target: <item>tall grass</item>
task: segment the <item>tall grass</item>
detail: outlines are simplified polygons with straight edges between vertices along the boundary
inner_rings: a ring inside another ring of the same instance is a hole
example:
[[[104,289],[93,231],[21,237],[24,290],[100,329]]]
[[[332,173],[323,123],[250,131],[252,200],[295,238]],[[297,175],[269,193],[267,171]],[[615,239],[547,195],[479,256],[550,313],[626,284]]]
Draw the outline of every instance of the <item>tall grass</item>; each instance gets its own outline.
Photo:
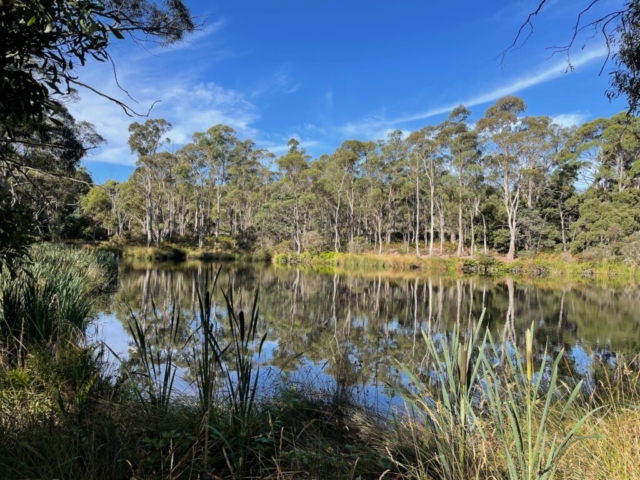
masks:
[[[513,355],[507,353],[504,360],[498,364],[498,354],[496,346],[489,333],[487,344],[490,350],[480,347],[486,383],[485,392],[490,417],[493,421],[499,443],[504,453],[510,480],[524,480],[547,479],[553,477],[563,457],[574,443],[591,437],[577,435],[582,426],[596,410],[587,410],[577,421],[573,422],[565,435],[551,434],[551,424],[564,422],[582,388],[583,379],[572,387],[565,383],[560,386],[559,375],[559,365],[564,355],[563,350],[558,353],[549,367],[548,362],[548,350],[544,349],[538,371],[534,378],[533,347],[533,324],[526,334],[525,359],[516,347]],[[553,415],[552,408],[555,403],[560,411],[558,415]],[[505,371],[501,374],[498,365]]]
[[[31,247],[29,264],[16,275],[10,275],[6,272],[0,275],[0,351],[9,364],[20,364],[31,347],[54,348],[71,341],[84,332],[92,313],[96,294],[108,287],[117,272],[113,255],[78,249],[76,250],[48,244]]]
[[[193,372],[197,410],[201,419],[198,437],[203,443],[199,456],[201,472],[209,472],[212,465],[223,461],[231,472],[242,477],[245,473],[252,450],[250,445],[252,428],[256,413],[256,399],[259,383],[260,369],[255,357],[259,360],[267,333],[258,336],[259,313],[258,308],[258,293],[255,294],[249,316],[234,306],[233,289],[222,293],[225,302],[228,336],[223,336],[223,320],[215,303],[220,270],[215,273],[211,270],[206,272],[204,283],[197,288],[198,306],[195,322],[184,343],[177,351],[191,351],[190,366]],[[147,414],[164,415],[177,400],[174,394],[174,385],[177,371],[176,358],[173,347],[163,348],[163,345],[176,345],[182,324],[178,301],[174,299],[166,328],[159,334],[157,326],[160,321],[155,304],[152,300],[152,311],[156,321],[154,325],[156,342],[152,345],[147,338],[149,332],[147,319],[131,313],[130,331],[133,342],[134,361],[125,361],[112,352],[120,362],[139,403]],[[235,433],[231,438],[226,433],[229,429]]]
[[[580,433],[588,419],[597,411],[586,404],[574,409],[577,398],[583,391],[583,380],[571,385],[571,380],[560,381],[559,368],[564,352],[560,351],[552,362],[546,347],[539,357],[539,365],[534,365],[533,326],[526,332],[525,353],[523,358],[517,345],[495,343],[488,329],[483,338],[478,335],[482,317],[477,324],[464,330],[455,327],[451,335],[434,338],[423,334],[428,349],[427,376],[430,380],[425,382],[405,367],[405,372],[417,388],[400,390],[411,409],[411,420],[403,425],[410,432],[416,461],[410,469],[421,478],[428,475],[451,480],[477,477],[481,475],[496,475],[513,480],[552,479],[563,458],[576,442],[597,437]]]
[[[485,440],[484,432],[478,426],[474,404],[477,393],[475,389],[480,382],[479,373],[482,358],[473,351],[477,348],[482,316],[476,327],[461,328],[456,324],[450,337],[444,336],[434,338],[423,332],[423,336],[430,358],[425,375],[430,379],[425,382],[421,381],[416,374],[407,368],[403,367],[405,373],[416,388],[412,390],[402,389],[403,397],[411,409],[411,415],[419,419],[420,427],[412,423],[407,424],[414,437],[415,454],[418,459],[416,467],[421,477],[436,474],[440,478],[451,480],[465,478],[474,458],[473,445]]]

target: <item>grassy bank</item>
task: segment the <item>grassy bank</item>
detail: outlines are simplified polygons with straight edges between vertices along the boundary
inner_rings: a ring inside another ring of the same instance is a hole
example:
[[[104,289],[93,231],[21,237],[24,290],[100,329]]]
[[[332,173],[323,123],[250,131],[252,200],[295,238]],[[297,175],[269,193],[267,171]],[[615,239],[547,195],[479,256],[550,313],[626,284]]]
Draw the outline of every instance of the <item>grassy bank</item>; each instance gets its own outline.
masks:
[[[492,478],[529,479],[640,478],[640,378],[637,360],[616,359],[616,367],[597,364],[587,382],[568,376],[562,352],[550,352],[534,342],[532,332],[505,349],[487,335],[481,320],[441,337],[423,337],[428,355],[413,368],[400,366],[407,383],[389,386],[389,393],[404,399],[394,411],[379,411],[362,403],[356,387],[336,383],[322,389],[310,381],[293,383],[276,378],[264,383],[259,360],[265,340],[256,298],[250,311],[237,312],[230,291],[224,314],[213,304],[216,277],[210,275],[198,291],[195,316],[185,323],[178,308],[168,306],[146,313],[162,319],[163,330],[147,331],[145,318],[132,317],[130,355],[107,365],[104,347],[84,343],[83,328],[91,318],[90,309],[75,308],[72,318],[60,306],[80,292],[79,304],[88,303],[105,286],[110,266],[95,253],[46,249],[34,255],[34,283],[26,278],[3,280],[36,289],[37,312],[23,307],[10,315],[3,295],[3,326],[10,317],[23,326],[36,318],[51,318],[53,326],[41,338],[23,336],[14,330],[3,330],[2,345],[8,345],[10,336],[26,339],[20,363],[12,360],[5,347],[0,368],[0,478],[183,479],[211,478],[462,479]],[[162,338],[182,339],[183,353],[164,346]],[[192,394],[181,393],[176,385],[187,372]],[[72,319],[82,319],[74,329],[61,328]],[[68,291],[65,286],[73,274],[79,278]],[[76,290],[85,282],[88,290]],[[52,285],[40,291],[38,285]]]
[[[500,257],[484,255],[479,255],[474,258],[462,257],[432,257],[393,253],[395,254],[324,252],[316,254],[302,253],[303,254],[283,253],[274,254],[272,261],[276,264],[288,265],[330,266],[348,269],[372,269],[417,270],[431,273],[446,274],[458,274],[473,273],[491,275],[501,275],[508,274],[517,276],[534,277],[566,275],[594,277],[598,276],[635,278],[638,273],[636,266],[616,261],[586,261],[577,257],[542,254],[530,258],[508,261]]]
[[[199,248],[192,246],[166,243],[159,246],[153,246],[123,245],[117,246],[106,244],[99,246],[100,249],[110,250],[120,253],[124,258],[128,258],[136,260],[155,261],[183,261],[188,260],[211,261],[232,261],[263,262],[271,260],[269,254],[264,252],[257,252],[253,253],[238,251],[233,248]]]
[[[275,252],[264,250],[249,252],[240,250],[231,239],[225,239],[217,244],[207,245],[203,248],[198,248],[190,244],[164,243],[159,246],[145,246],[108,242],[90,246],[103,251],[117,252],[125,258],[149,262],[158,261],[172,261],[177,262],[189,260],[212,261],[270,262],[277,265],[287,265],[325,267],[333,267],[348,270],[377,270],[416,271],[429,273],[458,275],[465,274],[478,274],[495,276],[508,275],[532,278],[562,276],[570,276],[574,278],[605,278],[631,280],[637,280],[640,272],[635,264],[627,263],[615,258],[605,259],[591,259],[586,256],[542,253],[531,255],[526,252],[521,252],[521,257],[509,262],[502,256],[477,254],[474,258],[458,257],[452,255],[418,256],[411,253],[399,253],[403,250],[397,245],[392,245],[381,254],[370,251],[360,253],[332,252],[310,253]]]

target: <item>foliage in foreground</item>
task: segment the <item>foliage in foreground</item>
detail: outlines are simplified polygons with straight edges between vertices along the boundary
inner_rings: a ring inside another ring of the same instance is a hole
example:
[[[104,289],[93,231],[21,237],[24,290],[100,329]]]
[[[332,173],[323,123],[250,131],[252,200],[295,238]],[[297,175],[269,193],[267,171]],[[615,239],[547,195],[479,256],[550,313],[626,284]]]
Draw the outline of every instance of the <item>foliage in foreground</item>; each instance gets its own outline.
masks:
[[[85,330],[91,315],[96,294],[108,287],[118,273],[113,255],[98,253],[80,249],[74,250],[50,244],[34,245],[29,251],[30,262],[17,272],[5,272],[0,275],[0,358],[12,365],[21,363],[32,348],[62,348],[67,343],[75,341]]]

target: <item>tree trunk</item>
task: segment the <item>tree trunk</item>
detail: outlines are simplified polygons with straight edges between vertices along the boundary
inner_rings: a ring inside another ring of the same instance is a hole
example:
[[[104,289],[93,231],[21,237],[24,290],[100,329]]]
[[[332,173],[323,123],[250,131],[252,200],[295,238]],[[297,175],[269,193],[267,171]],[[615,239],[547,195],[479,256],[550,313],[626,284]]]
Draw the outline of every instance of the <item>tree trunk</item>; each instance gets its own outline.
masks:
[[[416,176],[416,199],[415,232],[415,246],[416,256],[420,256],[419,240],[420,228],[419,220],[420,216],[420,208],[419,185],[419,178],[420,177]]]
[[[562,238],[563,252],[566,252],[567,250],[566,232],[566,228],[564,218],[564,214],[562,208],[559,209],[561,224],[561,234]]]
[[[487,241],[487,234],[486,219],[484,215],[485,214],[482,214],[483,226],[483,252],[486,256],[488,254]]]
[[[459,196],[458,201],[458,239],[457,256],[460,257],[462,256],[464,247],[463,222],[463,211],[462,184],[461,180],[462,174],[460,172]]]
[[[220,218],[221,196],[221,188],[219,184],[217,187],[217,193],[216,216],[215,237],[215,241],[217,244],[219,240],[220,228]]]

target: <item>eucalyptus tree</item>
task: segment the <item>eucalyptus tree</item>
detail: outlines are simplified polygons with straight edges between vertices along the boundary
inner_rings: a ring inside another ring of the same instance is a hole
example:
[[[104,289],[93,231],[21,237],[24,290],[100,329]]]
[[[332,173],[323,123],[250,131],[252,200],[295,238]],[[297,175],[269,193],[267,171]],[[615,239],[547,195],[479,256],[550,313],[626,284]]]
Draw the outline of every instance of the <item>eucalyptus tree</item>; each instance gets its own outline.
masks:
[[[299,148],[299,143],[294,137],[287,142],[289,149],[287,153],[276,160],[279,172],[279,176],[277,192],[287,209],[290,213],[292,222],[291,239],[297,253],[302,252],[301,209],[301,199],[310,187],[308,180],[309,161],[310,157],[306,153],[305,148]]]
[[[206,210],[205,205],[205,201],[208,178],[208,173],[206,167],[206,151],[199,145],[195,143],[189,143],[175,153],[183,166],[182,175],[192,194],[193,206],[193,236],[198,242],[199,249],[203,247],[206,230],[206,226],[208,219],[205,215]]]
[[[562,251],[567,251],[569,242],[568,234],[572,225],[578,218],[579,197],[576,186],[580,167],[579,163],[565,146],[556,156],[554,168],[550,175],[546,184],[546,194],[541,198],[540,207],[549,211],[555,218],[560,231],[560,238]]]
[[[463,205],[471,170],[476,166],[480,156],[478,133],[469,126],[468,119],[471,112],[463,106],[458,106],[451,113],[442,126],[439,135],[440,141],[446,150],[449,162],[457,178],[458,233],[457,255],[462,256],[464,249],[464,224]]]
[[[242,161],[233,164],[230,168],[230,174],[229,189],[226,201],[232,236],[245,233],[256,225],[256,214],[267,197],[267,189],[272,181],[273,172],[268,167],[274,156],[271,152],[256,148],[252,141],[248,140],[239,145],[245,149],[241,156]]]
[[[399,130],[395,130],[387,135],[386,141],[380,141],[379,146],[380,154],[384,163],[384,169],[385,175],[384,182],[386,189],[386,201],[385,210],[387,215],[385,228],[386,232],[386,243],[390,244],[392,235],[397,219],[397,196],[403,182],[402,170],[408,155],[408,143],[403,137],[403,133]]]
[[[619,193],[629,187],[640,188],[640,140],[638,136],[640,132],[640,120],[625,113],[620,113],[610,118],[600,118],[580,126],[571,142],[575,147],[577,158],[583,162],[591,175],[590,180],[604,190],[616,189]]]
[[[225,186],[229,178],[229,169],[234,163],[239,161],[242,151],[242,147],[239,147],[239,141],[233,128],[228,126],[219,124],[210,128],[205,132],[197,132],[193,134],[194,143],[205,153],[205,164],[208,174],[209,185],[215,190],[215,230],[214,232],[216,244],[219,240],[221,220],[221,204]]]
[[[335,154],[336,158],[342,166],[345,173],[346,185],[345,189],[348,207],[348,228],[349,236],[348,241],[353,243],[356,229],[356,204],[358,195],[357,186],[357,181],[362,175],[361,169],[368,156],[375,150],[376,146],[374,142],[364,142],[356,140],[347,140],[336,150]]]
[[[383,224],[385,216],[386,194],[385,195],[386,188],[385,184],[387,175],[385,171],[386,167],[383,157],[376,148],[367,158],[362,167],[363,175],[362,181],[363,193],[363,207],[365,218],[369,219],[371,234],[374,246],[378,245],[378,253],[381,254],[383,245]]]
[[[144,228],[147,240],[147,247],[153,242],[153,237],[154,183],[156,178],[157,160],[156,155],[163,146],[169,143],[169,139],[165,136],[172,128],[172,124],[163,119],[149,119],[143,124],[136,122],[132,123],[129,127],[130,136],[128,142],[131,152],[138,155],[136,166],[139,172],[145,201],[145,213]],[[161,240],[157,238],[158,243]]]
[[[499,187],[507,217],[507,223],[509,231],[509,246],[507,260],[514,260],[516,253],[516,245],[519,209],[523,176],[523,168],[522,157],[524,149],[524,132],[522,120],[520,116],[526,109],[526,103],[521,99],[514,96],[508,96],[499,100],[485,112],[485,116],[477,122],[477,129],[483,140],[487,151],[490,155],[489,166],[492,171],[494,180]]]
[[[569,141],[568,146],[573,156],[587,174],[585,179],[592,184],[581,197],[582,202],[579,207],[579,219],[574,222],[576,229],[574,247],[579,250],[592,246],[601,245],[609,246],[640,229],[640,216],[638,211],[640,192],[640,142],[637,137],[640,130],[640,120],[621,113],[609,118],[600,118],[581,126]]]
[[[322,174],[316,187],[317,192],[324,201],[328,211],[328,216],[331,227],[334,251],[339,252],[341,245],[341,215],[347,184],[348,171],[346,171],[344,158],[340,155],[332,154],[334,155],[323,155],[316,161],[314,167],[321,170]]]
[[[556,210],[547,208],[542,204],[550,194],[550,181],[553,170],[558,166],[558,157],[563,149],[564,143],[567,137],[563,128],[552,123],[552,118],[544,116],[528,116],[521,119],[522,147],[522,207],[519,213],[519,235],[520,241],[518,247],[527,250],[537,250],[557,241],[553,239],[554,231],[554,226],[550,219],[555,218]]]
[[[411,151],[411,155],[422,163],[429,186],[429,256],[433,256],[434,248],[435,201],[435,193],[442,157],[440,154],[440,144],[438,140],[438,136],[439,128],[431,126],[427,126],[422,129],[411,134],[408,139]]]

